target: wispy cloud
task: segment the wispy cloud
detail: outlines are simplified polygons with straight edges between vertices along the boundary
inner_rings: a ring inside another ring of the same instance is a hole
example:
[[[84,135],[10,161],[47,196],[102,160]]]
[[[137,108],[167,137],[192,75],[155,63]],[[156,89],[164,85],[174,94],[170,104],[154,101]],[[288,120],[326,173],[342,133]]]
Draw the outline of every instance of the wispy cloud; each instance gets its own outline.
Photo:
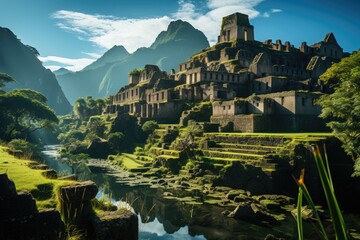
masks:
[[[271,13],[278,13],[282,12],[282,9],[271,9]]]
[[[103,55],[96,53],[82,52],[80,52],[87,55],[93,58],[97,59],[101,57]]]
[[[96,60],[97,59],[91,58],[81,58],[77,59],[67,58],[55,56],[50,56],[44,57],[38,56],[39,60],[45,63],[45,67],[53,71],[57,70],[62,67],[66,68],[69,70],[74,71],[78,71],[82,69]]]
[[[121,19],[113,16],[93,15],[70,11],[61,10],[54,13],[52,17],[61,21],[61,22],[56,25],[64,30],[73,32],[81,35],[81,37],[103,48],[108,49],[116,45],[123,45],[129,52],[133,52],[140,47],[146,47],[150,46],[156,37],[161,31],[165,30],[172,19],[166,16],[157,18],[141,19]]]

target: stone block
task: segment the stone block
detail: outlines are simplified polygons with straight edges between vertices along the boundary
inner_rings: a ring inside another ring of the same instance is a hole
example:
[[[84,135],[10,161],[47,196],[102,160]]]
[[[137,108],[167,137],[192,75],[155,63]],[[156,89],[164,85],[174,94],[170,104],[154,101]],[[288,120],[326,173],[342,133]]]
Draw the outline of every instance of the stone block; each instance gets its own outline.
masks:
[[[62,201],[67,202],[81,202],[95,198],[96,195],[98,191],[98,187],[97,186],[94,182],[90,181],[85,181],[87,182],[82,182],[78,184],[69,186],[63,187],[60,188],[60,197]]]
[[[93,219],[92,223],[93,230],[97,240],[138,240],[138,217],[133,213],[129,210],[121,209],[115,212],[105,212],[100,214]]]
[[[9,179],[8,178],[7,174],[0,174],[0,198],[9,197],[13,197],[17,195],[15,185],[13,181]]]

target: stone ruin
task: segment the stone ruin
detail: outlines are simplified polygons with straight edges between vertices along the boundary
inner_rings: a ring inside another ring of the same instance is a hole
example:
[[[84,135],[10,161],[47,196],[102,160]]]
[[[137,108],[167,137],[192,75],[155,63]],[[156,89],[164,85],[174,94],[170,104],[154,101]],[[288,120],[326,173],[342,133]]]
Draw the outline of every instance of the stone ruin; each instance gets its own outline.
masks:
[[[239,13],[234,14],[224,17],[217,43],[209,48],[195,54],[186,62],[179,64],[178,71],[172,70],[169,74],[160,70],[156,65],[145,65],[143,69],[138,69],[131,72],[129,76],[129,84],[120,89],[117,94],[110,97],[110,105],[107,110],[107,114],[129,114],[144,120],[155,120],[161,123],[178,123],[183,111],[187,110],[187,103],[194,102],[210,101],[213,105],[211,122],[220,125],[220,129],[233,124],[235,128],[227,130],[245,132],[273,131],[294,132],[299,131],[326,130],[324,122],[316,118],[322,109],[315,102],[322,94],[332,92],[331,88],[319,80],[319,76],[329,68],[333,62],[338,62],[343,57],[347,56],[337,42],[333,33],[328,33],[323,41],[310,45],[304,42],[296,49],[288,40],[283,44],[281,40],[272,41],[271,39],[261,42],[254,39],[254,28],[250,23],[247,15]],[[249,120],[253,124],[245,124]],[[313,127],[309,129],[310,121]]]

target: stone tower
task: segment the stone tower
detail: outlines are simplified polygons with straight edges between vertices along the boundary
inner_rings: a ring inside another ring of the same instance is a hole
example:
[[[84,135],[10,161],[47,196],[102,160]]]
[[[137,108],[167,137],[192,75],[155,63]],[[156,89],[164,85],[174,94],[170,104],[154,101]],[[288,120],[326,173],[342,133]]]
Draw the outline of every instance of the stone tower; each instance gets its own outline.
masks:
[[[243,14],[239,13],[235,13],[228,16],[224,17],[223,17],[221,29],[220,34],[220,36],[218,36],[218,43],[228,41],[240,40],[249,41],[254,41],[254,27],[250,24],[249,20],[248,15]]]

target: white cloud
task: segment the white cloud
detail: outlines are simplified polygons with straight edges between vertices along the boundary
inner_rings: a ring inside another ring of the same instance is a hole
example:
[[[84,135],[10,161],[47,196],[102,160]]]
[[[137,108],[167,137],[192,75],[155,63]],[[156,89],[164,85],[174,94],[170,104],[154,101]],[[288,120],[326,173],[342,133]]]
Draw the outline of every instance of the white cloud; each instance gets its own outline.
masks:
[[[265,12],[262,16],[262,17],[267,18],[271,17],[269,16],[271,15],[267,12]]]
[[[282,9],[271,9],[271,13],[279,13],[283,11]]]
[[[97,59],[91,58],[81,58],[77,59],[67,58],[55,56],[48,56],[44,57],[38,56],[39,60],[43,62],[45,67],[48,68],[53,71],[58,69],[62,67],[66,68],[69,70],[74,71],[78,71],[82,69],[96,60]]]
[[[123,45],[129,52],[133,52],[140,47],[149,47],[153,42],[156,37],[161,31],[165,30],[172,19],[166,16],[156,18],[142,19],[122,19],[111,16],[93,15],[70,11],[61,10],[54,13],[52,17],[61,21],[57,26],[67,31],[71,31],[81,35],[81,37],[101,47],[108,49],[116,45]]]
[[[240,12],[249,15],[250,19],[262,15],[254,8],[264,0],[207,0],[204,6],[195,5],[194,1],[186,0],[178,0],[179,7],[177,12],[169,16],[164,16],[155,18],[121,19],[113,16],[93,15],[78,12],[61,10],[54,13],[52,17],[58,20],[57,26],[66,31],[69,31],[79,35],[79,39],[87,40],[94,43],[98,46],[108,49],[116,45],[123,45],[130,53],[141,47],[147,47],[151,45],[156,37],[161,31],[165,30],[170,22],[177,19],[181,19],[190,22],[194,27],[203,31],[211,43],[215,43],[220,30],[222,17],[236,12]],[[197,11],[197,9],[204,9],[201,7],[206,7],[206,11]],[[281,9],[273,9],[276,13]]]
[[[96,53],[92,53],[84,52],[80,52],[87,55],[93,58],[97,59],[101,57],[103,55]]]

